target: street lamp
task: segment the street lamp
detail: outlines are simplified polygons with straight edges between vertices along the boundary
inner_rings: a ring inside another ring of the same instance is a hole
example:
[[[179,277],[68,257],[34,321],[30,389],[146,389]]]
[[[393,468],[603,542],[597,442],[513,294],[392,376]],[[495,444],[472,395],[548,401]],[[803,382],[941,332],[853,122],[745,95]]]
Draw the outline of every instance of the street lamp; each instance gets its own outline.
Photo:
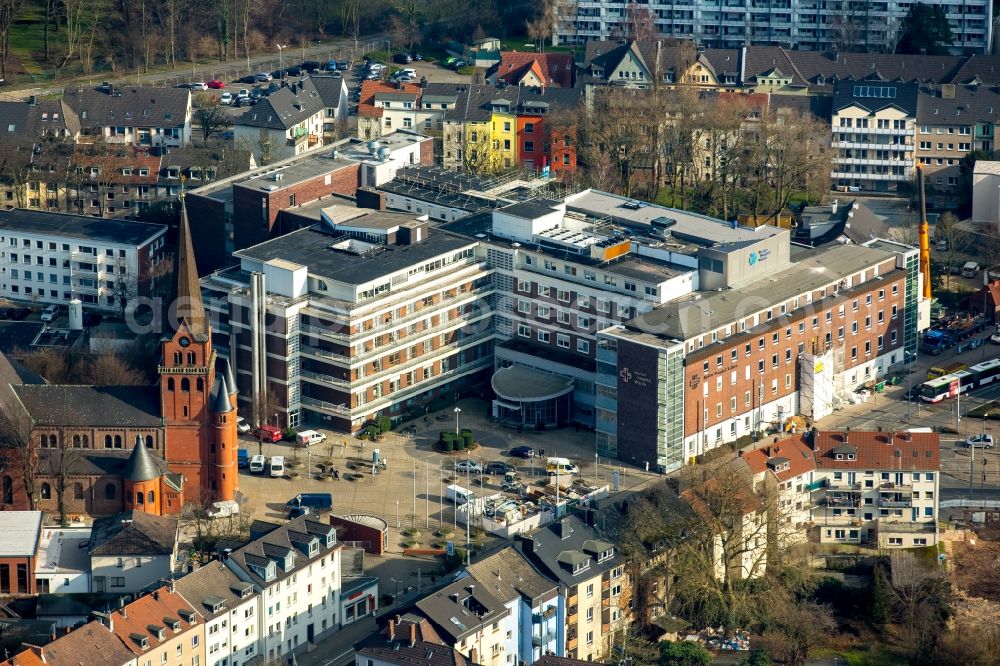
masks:
[[[281,76],[282,80],[284,78],[283,65],[283,50],[287,48],[287,45],[277,44],[276,45],[279,55],[279,68],[282,72]]]
[[[398,498],[395,502],[396,506],[396,523],[397,531],[400,527],[399,506],[399,502]]]
[[[455,432],[457,436],[459,433],[459,415],[462,411],[460,407],[455,407],[454,410],[456,423],[455,428]]]

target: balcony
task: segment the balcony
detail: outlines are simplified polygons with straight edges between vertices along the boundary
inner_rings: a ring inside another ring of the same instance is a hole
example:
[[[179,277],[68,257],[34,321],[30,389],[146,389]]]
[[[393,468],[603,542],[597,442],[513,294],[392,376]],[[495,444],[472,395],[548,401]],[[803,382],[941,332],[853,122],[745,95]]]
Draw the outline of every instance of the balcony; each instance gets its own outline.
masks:
[[[855,496],[850,496],[828,495],[820,499],[818,503],[819,505],[833,508],[856,508],[860,506],[860,498]]]
[[[347,406],[342,404],[338,405],[306,396],[302,396],[300,400],[301,404],[307,406],[311,407],[328,414],[350,418],[351,414],[351,409]]]
[[[841,149],[857,149],[880,150],[890,150],[910,152],[916,148],[913,143],[900,144],[884,143],[861,142],[839,141],[833,141],[831,147]]]
[[[885,508],[908,508],[912,506],[912,499],[901,495],[885,497],[880,494],[878,505]]]
[[[906,484],[900,484],[889,482],[884,482],[878,485],[878,489],[879,493],[912,493],[912,485]]]
[[[538,636],[533,636],[532,641],[532,645],[535,647],[541,647],[549,644],[555,641],[557,637],[555,632],[544,632]]]
[[[847,127],[842,127],[834,125],[831,130],[836,133],[868,134],[879,135],[914,136],[914,129],[885,129],[869,128]]]
[[[852,483],[841,480],[830,479],[826,481],[826,489],[829,491],[853,493],[862,493],[861,483],[859,482]]]

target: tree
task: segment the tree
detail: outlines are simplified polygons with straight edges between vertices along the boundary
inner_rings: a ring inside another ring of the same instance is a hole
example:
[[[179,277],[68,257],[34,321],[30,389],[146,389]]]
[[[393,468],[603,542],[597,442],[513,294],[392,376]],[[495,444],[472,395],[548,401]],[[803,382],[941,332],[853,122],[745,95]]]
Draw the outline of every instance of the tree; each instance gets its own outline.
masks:
[[[124,358],[113,352],[107,352],[95,356],[78,364],[78,370],[73,374],[79,377],[74,383],[110,386],[126,386],[143,385],[148,383],[144,374],[129,364]]]
[[[200,127],[203,138],[203,144],[207,144],[208,137],[215,132],[230,128],[233,124],[231,117],[225,112],[222,106],[210,102],[200,98],[195,101],[194,108],[194,119]]]
[[[185,532],[193,535],[191,543],[192,548],[188,555],[189,559],[200,566],[208,563],[217,555],[219,542],[225,540],[245,540],[249,538],[249,529],[254,517],[244,498],[240,503],[238,513],[216,518],[211,516],[206,505],[187,502],[180,520],[181,525]]]
[[[822,644],[823,640],[834,633],[836,626],[832,611],[827,607],[808,600],[791,598],[787,593],[778,590],[769,606],[771,617],[771,627],[765,631],[765,639],[770,647],[770,653],[786,663],[801,664]]]
[[[556,17],[554,0],[537,0],[534,9],[534,19],[526,21],[526,35],[536,43],[536,51],[543,52],[546,41],[551,38],[555,25]],[[482,30],[481,25],[478,29]]]
[[[38,439],[32,436],[33,422],[29,414],[22,408],[15,408],[0,413],[0,445],[6,452],[3,458],[11,468],[19,471],[24,491],[28,501],[28,510],[37,510],[38,496],[37,476],[38,468]]]
[[[56,450],[50,450],[49,453],[55,457],[55,489],[57,501],[57,508],[60,518],[60,525],[67,528],[70,522],[66,509],[66,494],[72,487],[72,478],[80,466],[82,456],[80,449],[68,448],[63,448]]]
[[[877,564],[873,570],[870,605],[868,606],[869,618],[876,627],[883,627],[889,622],[893,599],[893,592],[883,565]]]
[[[647,5],[636,2],[630,2],[626,7],[625,28],[626,38],[642,42],[654,41],[658,36],[656,17]]]
[[[662,666],[710,666],[712,662],[712,657],[705,647],[694,641],[681,641],[677,642],[661,641],[659,645],[660,649],[660,655],[658,663]]]
[[[934,240],[939,249],[944,244],[944,249],[938,251],[944,254],[947,268],[945,272],[947,283],[950,289],[951,268],[957,265],[960,260],[961,253],[965,251],[969,240],[969,234],[959,226],[959,220],[952,212],[945,212],[939,218],[934,227]]]
[[[910,54],[941,55],[948,55],[950,46],[954,43],[954,37],[952,33],[945,9],[943,5],[931,5],[917,2],[912,5],[908,14],[903,22],[901,35],[897,48],[897,53]]]
[[[5,81],[8,75],[7,68],[10,48],[10,30],[20,11],[23,5],[23,0],[0,0],[0,81]]]
[[[739,666],[772,666],[773,662],[770,655],[766,650],[760,649],[755,649],[747,656],[742,658],[739,663]]]

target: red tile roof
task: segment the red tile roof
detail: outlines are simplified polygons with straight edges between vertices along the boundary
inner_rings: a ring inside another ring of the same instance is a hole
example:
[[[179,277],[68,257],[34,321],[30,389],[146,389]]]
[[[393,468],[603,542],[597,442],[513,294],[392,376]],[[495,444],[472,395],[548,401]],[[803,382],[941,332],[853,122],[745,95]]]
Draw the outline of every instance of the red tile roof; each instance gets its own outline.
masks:
[[[751,451],[741,452],[741,456],[755,475],[769,470],[768,461],[782,459],[787,460],[789,468],[779,471],[771,470],[780,481],[786,481],[808,473],[817,469],[812,450],[800,438],[791,438],[776,444],[767,445]]]
[[[573,55],[566,53],[525,53],[512,51],[510,52],[501,52],[497,72],[497,79],[514,85],[518,84],[528,71],[533,71],[542,79],[543,85],[548,86],[554,85],[565,88],[571,88],[574,82],[575,66]]]
[[[413,93],[419,96],[423,90],[419,84],[392,84],[379,81],[363,81],[358,107],[358,115],[368,117],[382,117],[383,113],[382,108],[375,106],[374,101],[375,94],[380,93]]]
[[[196,611],[185,599],[175,592],[170,592],[168,587],[162,587],[154,592],[135,601],[112,613],[114,629],[120,640],[135,654],[140,655],[162,644],[191,629],[195,625],[182,618],[182,611]],[[150,624],[164,628],[165,637],[163,641],[158,640],[157,635],[149,630]],[[175,631],[165,625],[165,618],[175,619],[179,621],[179,629]],[[131,637],[134,635],[145,637],[148,642],[148,648],[143,648]],[[203,621],[202,615],[198,612],[195,622]]]
[[[70,666],[106,664],[124,664],[135,658],[125,647],[116,635],[98,621],[92,621],[40,648],[29,648],[19,653],[8,661],[0,662],[0,666]],[[38,649],[44,658],[39,657]]]
[[[904,470],[940,470],[940,438],[938,433],[855,431],[827,431],[815,433],[813,447],[817,469]]]

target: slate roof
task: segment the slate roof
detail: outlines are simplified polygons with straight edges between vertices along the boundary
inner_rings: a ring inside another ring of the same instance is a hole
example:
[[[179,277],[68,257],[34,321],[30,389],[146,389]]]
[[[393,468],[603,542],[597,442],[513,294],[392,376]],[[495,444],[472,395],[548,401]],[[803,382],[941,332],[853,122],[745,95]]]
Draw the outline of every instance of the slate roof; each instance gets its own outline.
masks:
[[[942,93],[941,86],[922,86],[919,94],[917,112],[917,123],[924,125],[966,125],[978,122],[1000,122],[1000,93],[996,87],[981,85],[954,85],[954,98],[946,98]],[[971,142],[968,136],[963,140]]]
[[[849,106],[855,105],[875,113],[887,108],[898,108],[905,112],[908,117],[916,117],[918,109],[918,101],[919,85],[915,83],[841,81],[834,87],[832,112],[836,113]],[[857,91],[872,88],[885,88],[894,90],[894,97],[856,96]]]
[[[77,136],[81,130],[79,120],[74,111],[62,100],[40,100],[33,104],[27,101],[0,102],[0,142],[32,142],[47,134]]]
[[[189,179],[186,184],[187,191],[245,172],[251,168],[252,151],[222,146],[210,146],[194,146],[183,148],[170,148],[168,153],[159,162],[157,167],[161,177],[165,177],[167,167],[174,166],[178,167],[181,173]],[[215,169],[213,180],[207,180],[204,172],[208,169]],[[202,170],[197,179],[191,180],[192,168],[198,168]],[[170,183],[179,185],[179,180],[171,178]]]
[[[144,444],[137,442],[133,447],[127,463],[122,473],[123,480],[132,481],[148,481],[158,478],[162,473],[157,460],[150,451]]]
[[[122,476],[132,452],[128,450],[88,449],[69,449],[73,458],[70,468],[74,476]],[[63,454],[62,449],[40,449],[38,453],[39,467],[39,474],[55,475],[59,473],[60,465],[60,458]],[[153,456],[154,461],[160,471],[160,475],[167,474],[169,478],[175,476],[169,474],[166,463],[157,456]]]
[[[133,660],[134,656],[111,631],[99,622],[93,621],[60,637],[41,648],[44,660],[40,658],[30,649],[24,651],[12,658],[11,662],[13,666],[78,666],[82,664],[124,664]]]
[[[818,431],[813,436],[813,448],[817,469],[853,469],[909,471],[938,470],[940,466],[940,437],[939,433],[854,431],[848,433],[836,431]],[[857,449],[855,460],[836,459],[834,449],[845,444]]]
[[[97,218],[91,216],[16,208],[11,210],[0,210],[0,229],[13,230],[25,233],[35,233],[84,240],[103,241],[136,246],[149,242],[155,237],[167,231],[164,225],[150,223]]]
[[[96,182],[100,177],[102,183],[141,185],[156,185],[161,158],[125,145],[109,145],[106,151],[98,153],[89,144],[78,144],[71,160],[71,167],[82,167],[84,171],[79,177],[83,182]],[[91,176],[90,167],[98,167],[100,171],[98,177]],[[146,176],[140,175],[142,169],[148,170]],[[123,173],[125,169],[132,170],[128,176]]]
[[[262,100],[235,120],[236,125],[287,130],[323,111],[326,105],[316,86],[310,78],[305,78],[297,82],[283,87]]]
[[[67,89],[64,94],[65,103],[76,113],[83,128],[97,128],[115,126],[172,128],[184,126],[191,101],[191,93],[188,89],[151,87],[115,87],[113,92],[95,89]]]
[[[369,635],[357,648],[357,652],[361,657],[383,663],[396,664],[404,666],[475,666],[472,662],[455,649],[444,644],[427,619],[412,614],[408,614],[389,621],[381,633]]]
[[[555,577],[562,583],[571,587],[584,580],[591,579],[620,564],[616,554],[599,563],[591,553],[585,552],[585,542],[595,540],[597,535],[595,529],[587,525],[577,516],[571,515],[526,535],[521,535],[520,539],[523,544],[523,552],[550,575]],[[589,567],[575,574],[569,565],[570,561],[580,562],[589,561]]]
[[[209,620],[224,615],[232,611],[242,604],[247,603],[252,599],[253,594],[242,599],[238,591],[248,587],[252,590],[252,584],[242,581],[223,563],[214,561],[176,580],[175,591],[180,595],[196,610]],[[224,606],[218,610],[212,611],[220,601]]]
[[[323,103],[326,108],[338,108],[340,104],[342,92],[346,94],[346,85],[342,76],[313,76],[308,77],[317,90]]]
[[[0,533],[3,537],[0,541],[0,557],[35,557],[38,553],[41,537],[42,520],[43,516],[40,511],[0,511]]]
[[[177,542],[177,518],[163,517],[140,511],[129,511],[112,516],[99,518],[94,521],[91,534],[89,552],[91,556],[148,556],[169,555],[173,553]]]
[[[416,601],[417,609],[431,621],[438,632],[454,643],[459,642],[480,630],[483,625],[489,625],[508,615],[509,611],[502,601],[482,586],[476,584],[466,577],[448,585]]]
[[[302,516],[280,526],[267,525],[267,533],[232,553],[230,557],[247,575],[251,581],[264,589],[307,567],[312,562],[341,547],[335,540],[330,547],[324,546],[321,538],[316,554],[311,558],[293,544],[289,537],[289,531],[306,532],[312,536],[333,534],[335,539],[335,529],[331,526],[317,521],[308,516]],[[290,568],[284,569],[276,562],[276,576],[270,580],[266,580],[258,575],[249,565],[263,566],[272,561],[271,557],[289,551],[294,552],[294,563]],[[254,526],[251,524],[251,535],[254,535]]]
[[[554,596],[557,592],[557,586],[553,582],[541,575],[523,555],[515,547],[509,546],[500,551],[468,566],[467,570],[471,577],[504,602],[508,602],[522,596],[533,606]]]
[[[121,427],[161,427],[163,422],[160,413],[160,394],[158,386],[21,385],[12,388],[36,424],[40,426]]]

